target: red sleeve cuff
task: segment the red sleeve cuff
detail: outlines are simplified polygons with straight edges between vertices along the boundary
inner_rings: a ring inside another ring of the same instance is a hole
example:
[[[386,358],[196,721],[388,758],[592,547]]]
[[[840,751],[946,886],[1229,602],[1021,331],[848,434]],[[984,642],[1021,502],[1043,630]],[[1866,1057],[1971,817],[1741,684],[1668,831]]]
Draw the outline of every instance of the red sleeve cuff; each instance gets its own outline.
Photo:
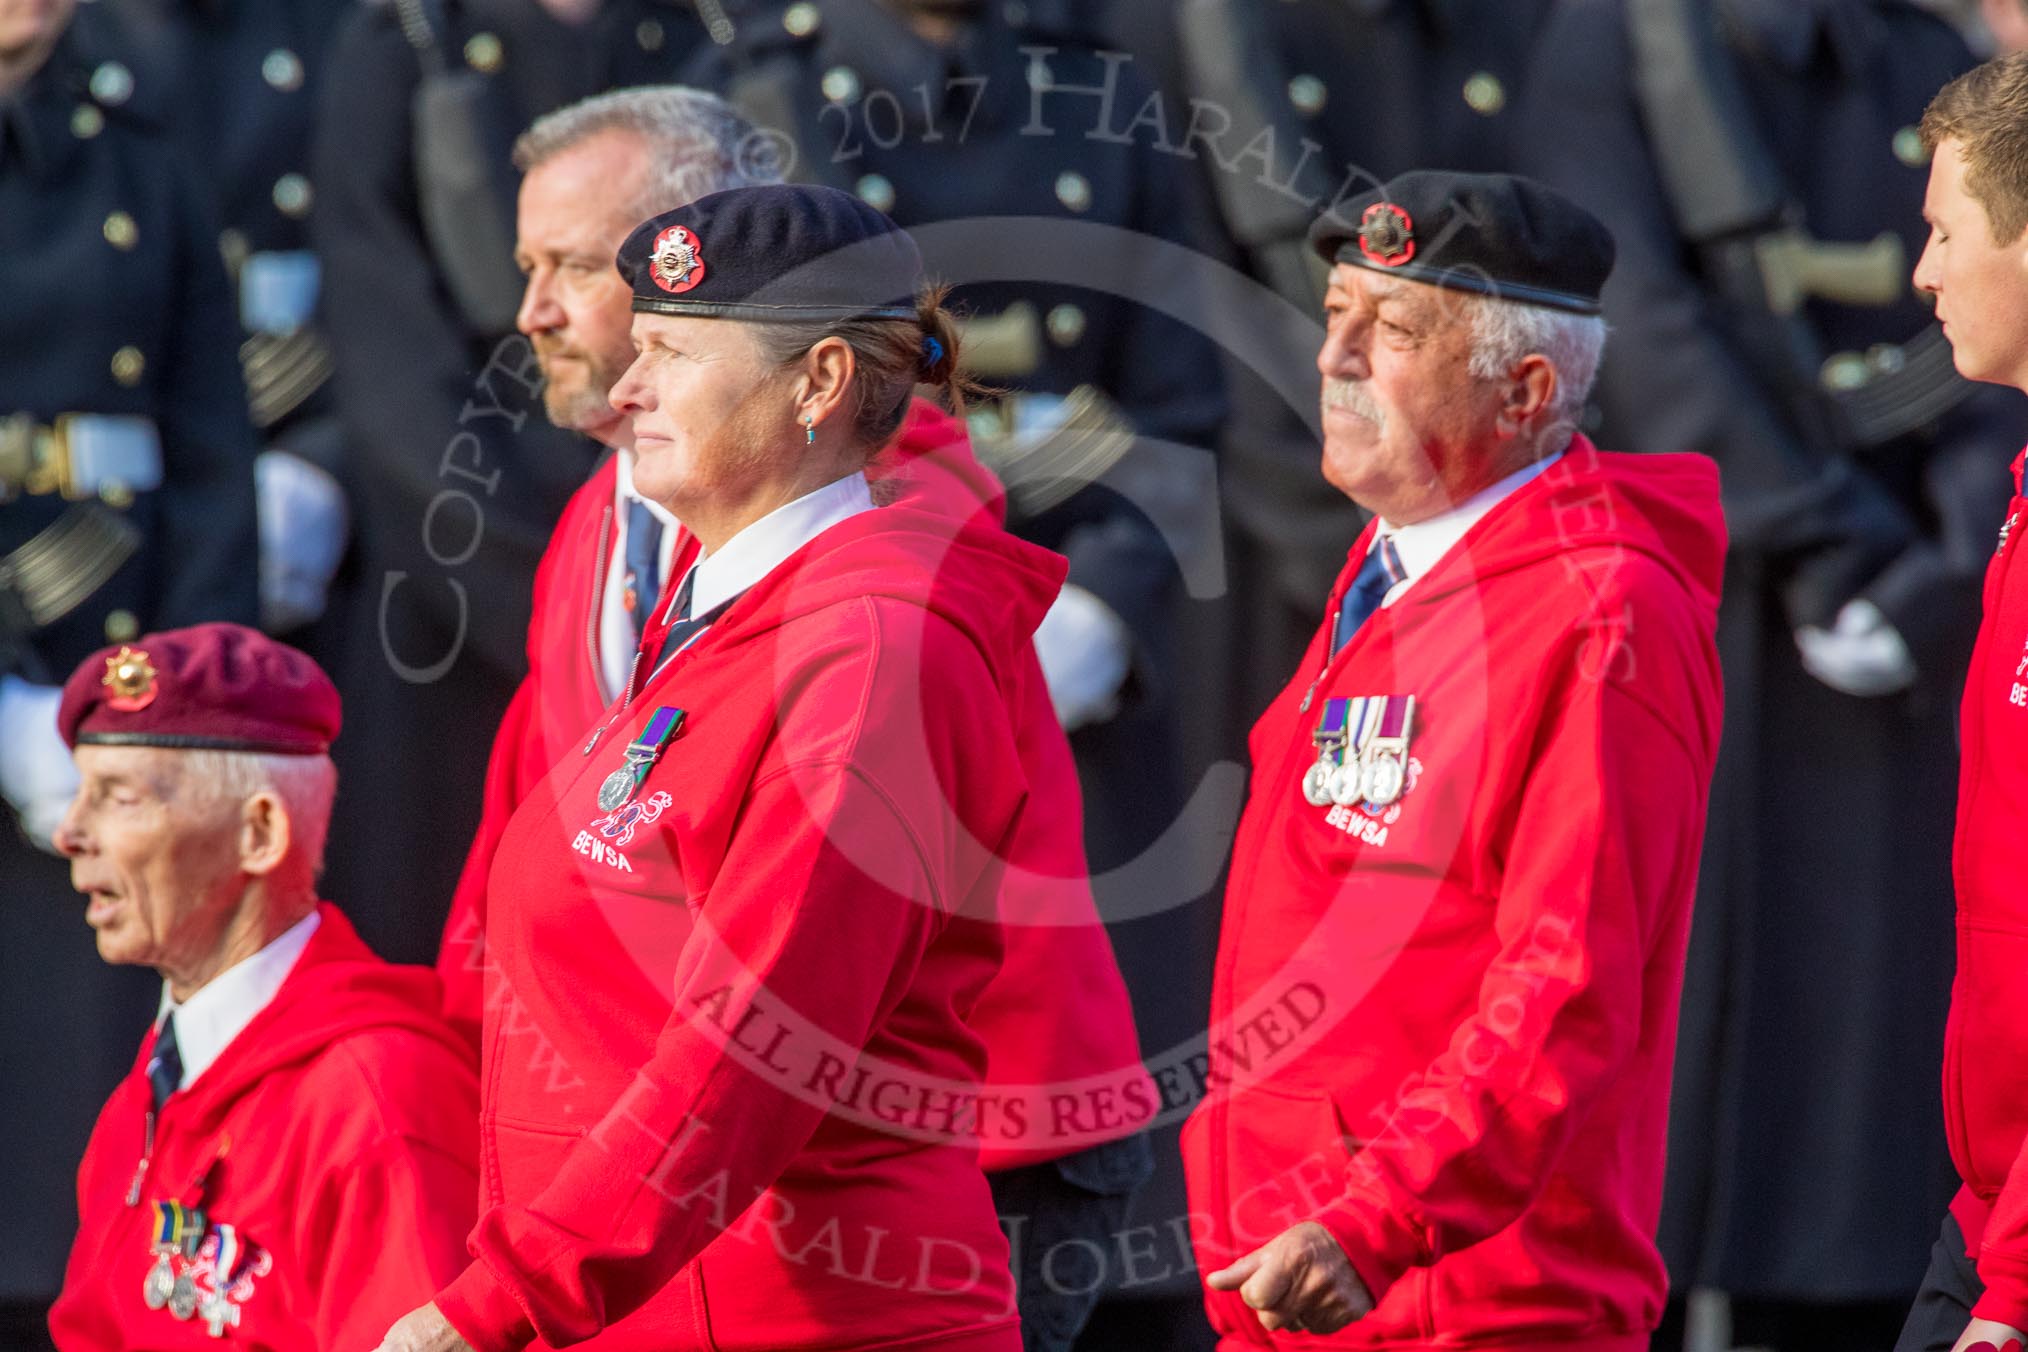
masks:
[[[475,1261],[435,1298],[440,1312],[462,1338],[478,1352],[518,1352],[535,1340],[535,1325],[508,1288],[482,1261]]]
[[[1412,1230],[1384,1211],[1345,1197],[1312,1217],[1328,1231],[1341,1248],[1376,1306],[1407,1270],[1421,1261],[1421,1248]]]

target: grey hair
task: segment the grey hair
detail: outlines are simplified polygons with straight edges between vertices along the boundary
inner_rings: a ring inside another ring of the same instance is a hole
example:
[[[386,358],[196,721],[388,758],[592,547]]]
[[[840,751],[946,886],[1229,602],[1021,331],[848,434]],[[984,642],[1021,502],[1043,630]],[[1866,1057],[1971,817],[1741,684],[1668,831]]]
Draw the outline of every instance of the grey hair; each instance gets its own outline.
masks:
[[[541,116],[517,139],[512,152],[514,166],[524,172],[604,131],[620,131],[638,135],[651,149],[642,170],[636,214],[643,218],[668,210],[713,192],[782,182],[782,137],[761,130],[723,99],[706,91],[676,84],[618,89],[588,98]]]
[[[215,805],[238,804],[261,792],[273,792],[282,802],[288,815],[292,854],[307,862],[313,879],[322,873],[326,838],[337,786],[337,769],[328,755],[287,755],[215,750],[195,750],[182,753],[183,784]]]
[[[1464,316],[1470,321],[1472,348],[1467,368],[1473,376],[1489,380],[1504,377],[1526,356],[1539,353],[1554,366],[1558,378],[1556,394],[1546,411],[1546,433],[1567,436],[1579,427],[1583,408],[1595,382],[1608,329],[1603,317],[1582,315],[1493,296],[1471,296]]]

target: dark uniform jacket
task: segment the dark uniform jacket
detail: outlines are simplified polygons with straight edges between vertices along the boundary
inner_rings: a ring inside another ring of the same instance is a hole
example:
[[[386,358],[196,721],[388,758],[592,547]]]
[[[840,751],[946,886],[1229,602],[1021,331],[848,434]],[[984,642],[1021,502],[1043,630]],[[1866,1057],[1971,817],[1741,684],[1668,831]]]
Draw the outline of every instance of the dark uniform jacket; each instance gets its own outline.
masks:
[[[130,415],[152,419],[161,441],[162,486],[150,492],[110,483],[95,502],[70,502],[55,493],[0,495],[0,608],[13,615],[15,640],[0,669],[37,682],[62,682],[82,658],[109,640],[206,620],[253,621],[256,601],[252,444],[235,355],[239,339],[212,221],[168,129],[163,91],[135,78],[136,63],[86,6],[48,63],[13,97],[0,99],[0,416],[46,426],[62,414]],[[0,1229],[0,1301],[48,1299],[57,1289],[74,1219],[68,1185],[97,1105],[122,1072],[120,1046],[146,1016],[151,984],[142,974],[109,971],[96,959],[62,863],[33,851],[0,808],[0,1026],[36,1034],[10,1038],[0,1057],[0,1134],[12,1153],[10,1222]],[[53,570],[75,593],[54,601],[38,587],[34,613],[67,607],[47,624],[20,624],[28,602],[11,562],[53,528],[71,540]]]
[[[309,163],[314,110],[332,40],[356,0],[107,0],[112,10],[145,47],[149,71],[176,88],[173,126],[189,162],[203,173],[221,223],[217,244],[239,296],[254,292],[236,310],[254,340],[240,349],[253,421],[266,442],[284,446],[336,475],[344,471],[339,439],[325,390],[330,371],[329,348],[306,313],[287,339],[279,331],[291,316],[262,296],[274,259],[305,257],[310,249],[309,216],[317,194]],[[288,298],[315,304],[315,281]]]
[[[340,683],[352,732],[334,748],[346,784],[332,826],[330,884],[374,947],[399,960],[430,958],[479,809],[487,749],[521,673],[534,570],[560,508],[596,461],[597,446],[548,423],[538,397],[540,374],[527,341],[511,333],[513,208],[519,178],[508,162],[513,139],[541,114],[612,87],[667,81],[705,31],[689,4],[618,0],[581,28],[561,25],[533,0],[471,0],[446,6],[436,46],[449,75],[467,80],[475,154],[456,162],[479,183],[483,211],[468,211],[451,234],[431,237],[418,181],[414,100],[424,67],[393,3],[359,10],[342,29],[326,73],[312,175],[317,189],[311,229],[324,266],[323,309],[337,364],[335,387],[358,497],[356,601]],[[445,266],[476,263],[504,279],[504,316],[485,324],[454,296]]]
[[[1634,85],[1634,49],[1620,4],[1575,0],[1560,7],[1543,40],[1526,126],[1523,167],[1574,194],[1612,226],[1620,254],[1604,300],[1612,334],[1598,396],[1607,439],[1645,451],[1702,450],[1720,462],[1733,541],[1719,640],[1727,677],[1727,718],[1693,938],[1673,1111],[1670,1192],[1661,1234],[1678,1288],[1703,1283],[1754,1296],[1822,1301],[1903,1298],[1916,1284],[1950,1185],[1934,1092],[1952,959],[1949,854],[1954,791],[1953,710],[1977,618],[1979,577],[2008,495],[2007,462],[2028,428],[2012,392],[1967,386],[1955,408],[1907,434],[1864,448],[1812,431],[1812,408],[1779,366],[1753,354],[1704,254],[1686,243]],[[1972,62],[1959,36],[1941,21],[1899,0],[1726,0],[1717,10],[1750,127],[1775,162],[1799,220],[1817,239],[1862,245],[1886,233],[1901,242],[1897,300],[1882,306],[1807,302],[1805,317],[1825,355],[1824,376],[1901,361],[1930,318],[1905,281],[1926,233],[1919,216],[1928,170],[1912,129],[1934,91]],[[1855,594],[1874,602],[1909,642],[1921,675],[1911,692],[1863,701],[1831,690],[1802,670],[1792,632],[1797,623],[1824,624]]]

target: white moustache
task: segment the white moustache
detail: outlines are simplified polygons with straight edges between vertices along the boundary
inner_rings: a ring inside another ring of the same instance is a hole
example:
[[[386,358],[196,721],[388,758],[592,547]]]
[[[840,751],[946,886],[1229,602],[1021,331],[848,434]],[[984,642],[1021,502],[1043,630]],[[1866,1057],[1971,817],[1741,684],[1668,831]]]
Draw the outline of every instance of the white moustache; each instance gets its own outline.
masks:
[[[1322,402],[1327,407],[1334,407],[1370,421],[1380,428],[1384,428],[1386,415],[1373,398],[1363,382],[1326,378],[1322,387]]]

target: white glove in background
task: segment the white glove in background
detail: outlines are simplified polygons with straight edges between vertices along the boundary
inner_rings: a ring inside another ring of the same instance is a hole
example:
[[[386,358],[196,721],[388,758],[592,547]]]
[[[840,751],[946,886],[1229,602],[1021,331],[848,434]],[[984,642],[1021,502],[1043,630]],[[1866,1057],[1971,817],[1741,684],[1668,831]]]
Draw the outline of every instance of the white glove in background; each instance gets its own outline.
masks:
[[[344,554],[349,528],[349,515],[343,491],[333,476],[308,460],[284,450],[266,450],[255,461],[260,551],[259,570],[262,628],[276,635],[315,621],[325,610],[329,585]]]
[[[75,794],[79,779],[70,751],[57,731],[57,716],[62,694],[61,687],[37,685],[8,674],[0,677],[0,793],[13,808],[28,839],[47,852],[56,852],[51,838]]]
[[[1918,671],[1905,641],[1875,604],[1863,599],[1855,599],[1843,605],[1830,630],[1806,625],[1795,633],[1804,669],[1822,683],[1840,692],[1859,697],[1876,697],[1896,693],[1913,685]]]
[[[1100,599],[1084,588],[1066,584],[1034,633],[1034,644],[1058,719],[1067,732],[1112,717],[1118,710],[1119,694],[1130,669],[1131,636],[1124,622]]]

